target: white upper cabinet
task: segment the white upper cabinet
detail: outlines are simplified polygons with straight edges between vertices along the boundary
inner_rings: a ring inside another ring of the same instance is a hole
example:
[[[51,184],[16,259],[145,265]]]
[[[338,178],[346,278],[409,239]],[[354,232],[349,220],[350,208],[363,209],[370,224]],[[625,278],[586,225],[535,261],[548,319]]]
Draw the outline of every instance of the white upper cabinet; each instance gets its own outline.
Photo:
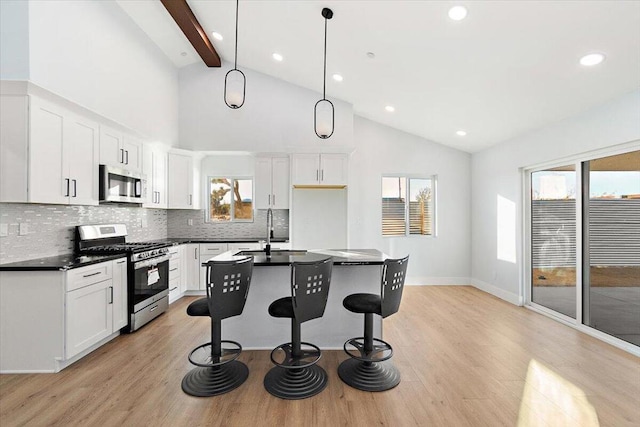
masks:
[[[170,152],[168,156],[168,208],[179,209],[199,209],[199,194],[200,170],[199,166],[192,155],[182,152],[178,153]]]
[[[289,209],[289,157],[257,157],[255,164],[255,205],[256,209],[266,209],[270,208],[279,209]]]
[[[141,171],[142,167],[142,142],[137,138],[132,136],[105,126],[100,126],[100,164],[115,166],[123,168],[132,171]]]
[[[292,184],[300,186],[310,185],[315,186],[342,186],[347,185],[348,155],[344,154],[292,154]]]
[[[158,208],[167,208],[167,152],[159,148],[148,145],[143,145],[143,166],[142,171],[145,176],[145,184],[143,190],[145,201],[143,207]]]
[[[4,161],[0,177],[3,183],[0,201],[16,201],[41,203],[98,205],[98,127],[97,123],[79,116],[56,104],[34,96],[22,99],[28,101],[28,110],[22,110],[22,106],[7,113],[10,117],[14,115],[27,114],[25,118],[16,117],[16,123],[2,121],[3,128],[2,149],[3,157],[8,156],[13,162],[5,168]],[[14,139],[5,139],[5,135],[23,135]],[[10,129],[16,125],[22,128],[26,123],[26,130]]]

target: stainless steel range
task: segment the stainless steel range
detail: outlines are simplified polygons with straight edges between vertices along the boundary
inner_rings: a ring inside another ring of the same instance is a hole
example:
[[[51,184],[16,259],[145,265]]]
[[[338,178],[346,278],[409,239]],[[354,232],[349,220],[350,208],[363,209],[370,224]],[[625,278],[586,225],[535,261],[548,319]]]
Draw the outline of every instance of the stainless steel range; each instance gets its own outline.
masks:
[[[122,253],[127,255],[128,261],[127,276],[128,290],[129,324],[121,331],[126,332],[133,332],[161,314],[167,309],[169,289],[168,283],[169,275],[169,244],[160,243],[126,242],[127,231],[125,224],[101,224],[99,225],[85,225],[76,227],[76,253],[80,255],[115,254]]]

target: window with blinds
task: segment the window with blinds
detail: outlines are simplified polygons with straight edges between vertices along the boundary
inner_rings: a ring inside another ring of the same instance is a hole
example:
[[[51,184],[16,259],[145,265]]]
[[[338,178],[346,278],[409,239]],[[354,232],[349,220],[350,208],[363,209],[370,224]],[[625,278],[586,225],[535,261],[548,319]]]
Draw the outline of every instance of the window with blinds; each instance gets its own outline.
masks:
[[[382,236],[391,236],[423,235],[430,236],[434,235],[435,225],[435,177],[384,176],[382,180]]]

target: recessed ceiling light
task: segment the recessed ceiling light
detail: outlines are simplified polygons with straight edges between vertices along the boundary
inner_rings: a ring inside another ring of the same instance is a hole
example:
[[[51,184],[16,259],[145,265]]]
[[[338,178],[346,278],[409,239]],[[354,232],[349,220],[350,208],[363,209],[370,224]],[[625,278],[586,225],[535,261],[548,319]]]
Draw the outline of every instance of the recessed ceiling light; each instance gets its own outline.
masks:
[[[393,112],[395,111],[395,107],[391,106],[392,105],[387,105],[385,108],[386,111],[389,112]]]
[[[369,59],[374,59],[375,57],[375,53],[371,52],[367,52],[366,55]]]
[[[183,52],[185,51],[181,52],[181,56],[185,57],[186,55],[187,57],[187,52]]]
[[[223,36],[219,33],[214,31],[213,33],[212,31],[212,37],[215,39],[220,41],[223,40]]]
[[[592,66],[600,64],[605,58],[605,55],[600,53],[591,53],[593,54],[588,54],[584,56],[580,59],[580,64],[584,66]]]
[[[460,130],[456,131],[456,133],[458,136],[466,136],[467,134],[467,132],[463,130]]]
[[[452,20],[459,21],[465,19],[467,15],[467,9],[463,6],[455,6],[450,9],[449,10],[448,15]]]
[[[333,79],[338,82],[342,82],[343,80],[343,76],[339,74],[333,74]]]
[[[281,54],[277,53],[273,53],[272,55],[273,59],[279,62],[281,62],[283,60],[283,56]]]

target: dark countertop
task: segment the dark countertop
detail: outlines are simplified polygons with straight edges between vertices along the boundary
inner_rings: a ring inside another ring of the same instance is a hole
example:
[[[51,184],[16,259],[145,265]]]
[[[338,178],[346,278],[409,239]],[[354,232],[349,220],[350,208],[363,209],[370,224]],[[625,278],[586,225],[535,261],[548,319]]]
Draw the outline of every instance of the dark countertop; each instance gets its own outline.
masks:
[[[382,265],[387,256],[378,250],[372,249],[316,249],[318,250],[303,251],[293,250],[289,251],[285,250],[274,250],[271,257],[267,258],[263,251],[229,251],[212,258],[214,260],[229,260],[236,259],[243,254],[251,254],[254,258],[254,266],[286,266],[290,265],[294,262],[303,262],[318,261],[332,256],[335,265],[345,266],[358,265]]]
[[[77,257],[71,254],[47,257],[9,263],[4,264],[0,264],[0,271],[54,271],[58,270],[63,271],[108,261],[124,257],[124,254],[85,256]]]
[[[197,243],[248,243],[252,242],[256,243],[260,241],[266,241],[266,237],[254,237],[252,238],[171,238],[156,240],[152,240],[155,242],[166,243],[176,245],[182,244]],[[277,243],[288,242],[290,238],[282,237],[271,238],[271,243]]]

